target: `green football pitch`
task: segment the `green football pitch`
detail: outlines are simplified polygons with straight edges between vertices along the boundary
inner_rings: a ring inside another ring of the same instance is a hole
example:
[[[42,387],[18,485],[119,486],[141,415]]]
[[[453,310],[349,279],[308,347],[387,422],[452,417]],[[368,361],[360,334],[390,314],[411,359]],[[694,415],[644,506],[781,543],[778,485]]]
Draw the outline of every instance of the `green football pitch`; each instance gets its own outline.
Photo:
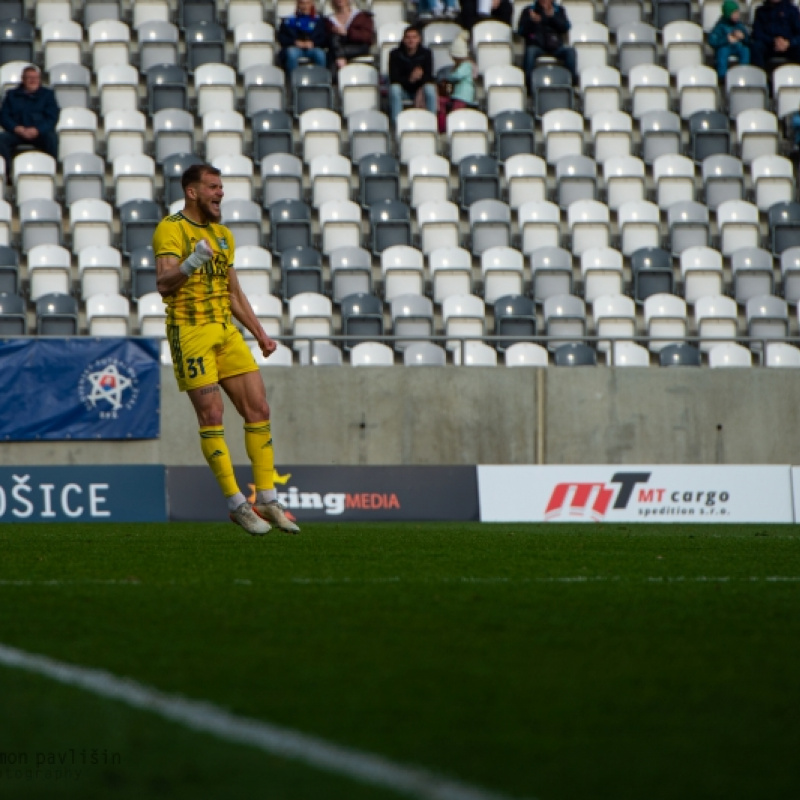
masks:
[[[375,524],[306,524],[300,537],[274,533],[254,540],[230,524],[5,524],[0,527],[0,646],[87,670],[100,670],[164,695],[208,703],[211,709],[386,759],[402,769],[423,769],[459,782],[454,798],[493,797],[547,800],[797,799],[800,795],[800,530],[790,526]],[[223,730],[203,731],[147,709],[9,662],[0,666],[0,798],[121,798],[318,800],[414,797],[400,784],[355,778],[347,770],[237,741]]]

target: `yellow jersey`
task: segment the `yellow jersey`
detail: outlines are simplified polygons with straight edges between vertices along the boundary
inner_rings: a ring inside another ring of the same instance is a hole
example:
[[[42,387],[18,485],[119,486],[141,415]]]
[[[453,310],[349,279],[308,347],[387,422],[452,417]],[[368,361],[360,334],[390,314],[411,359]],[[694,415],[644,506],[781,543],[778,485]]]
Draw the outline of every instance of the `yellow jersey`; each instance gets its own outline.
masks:
[[[209,323],[231,323],[231,315],[228,270],[233,265],[235,246],[232,234],[226,226],[215,223],[197,224],[179,213],[164,218],[156,228],[153,238],[154,256],[176,256],[181,263],[193,252],[198,241],[205,238],[215,253],[210,261],[192,274],[178,291],[164,299],[167,309],[166,325],[201,325]]]

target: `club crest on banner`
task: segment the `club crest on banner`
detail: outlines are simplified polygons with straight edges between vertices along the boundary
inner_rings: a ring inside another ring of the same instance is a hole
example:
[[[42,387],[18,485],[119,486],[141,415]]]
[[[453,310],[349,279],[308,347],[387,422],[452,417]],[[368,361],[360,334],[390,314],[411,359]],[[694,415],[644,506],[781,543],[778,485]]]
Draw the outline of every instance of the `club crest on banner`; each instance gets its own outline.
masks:
[[[136,404],[139,393],[138,378],[135,369],[117,358],[103,358],[89,364],[81,375],[78,386],[78,391],[81,401],[87,409],[96,411],[101,419],[117,419],[120,413],[131,410]]]

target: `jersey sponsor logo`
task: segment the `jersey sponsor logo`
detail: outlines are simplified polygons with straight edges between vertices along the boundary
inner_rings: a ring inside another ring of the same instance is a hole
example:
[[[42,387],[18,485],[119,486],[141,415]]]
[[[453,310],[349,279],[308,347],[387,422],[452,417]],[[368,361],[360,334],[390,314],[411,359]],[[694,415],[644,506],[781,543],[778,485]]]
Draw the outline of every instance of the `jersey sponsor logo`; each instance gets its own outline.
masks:
[[[122,414],[135,406],[139,395],[139,383],[137,373],[132,366],[116,358],[104,358],[93,362],[86,367],[78,382],[78,393],[81,401],[88,410],[95,411],[100,419],[117,419]]]

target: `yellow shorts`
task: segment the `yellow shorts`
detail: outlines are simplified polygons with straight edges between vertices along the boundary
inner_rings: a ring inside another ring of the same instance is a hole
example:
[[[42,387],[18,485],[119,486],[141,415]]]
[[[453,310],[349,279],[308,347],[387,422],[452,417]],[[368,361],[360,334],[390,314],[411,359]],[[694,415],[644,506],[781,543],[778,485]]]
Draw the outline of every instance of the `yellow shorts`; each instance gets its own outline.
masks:
[[[240,331],[233,324],[210,323],[202,325],[185,325],[177,326],[167,325],[167,336],[171,351],[175,375],[180,391],[189,391],[236,375],[259,370],[258,366]]]

